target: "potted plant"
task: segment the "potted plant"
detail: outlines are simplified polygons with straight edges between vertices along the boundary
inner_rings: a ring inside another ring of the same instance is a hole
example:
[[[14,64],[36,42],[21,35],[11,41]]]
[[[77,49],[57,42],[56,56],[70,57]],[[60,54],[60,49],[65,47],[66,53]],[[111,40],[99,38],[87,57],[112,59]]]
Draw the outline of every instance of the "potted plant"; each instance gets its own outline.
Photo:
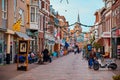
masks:
[[[120,80],[120,75],[116,75],[112,77],[113,79],[114,80]]]

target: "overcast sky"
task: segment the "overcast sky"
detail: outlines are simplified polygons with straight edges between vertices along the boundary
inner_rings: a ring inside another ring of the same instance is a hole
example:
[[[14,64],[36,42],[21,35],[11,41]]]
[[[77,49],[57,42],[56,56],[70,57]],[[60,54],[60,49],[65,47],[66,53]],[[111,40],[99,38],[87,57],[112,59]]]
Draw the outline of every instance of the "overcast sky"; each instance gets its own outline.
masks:
[[[54,6],[53,7],[55,10],[56,12],[57,10],[60,15],[64,15],[66,19],[69,23],[69,25],[70,25],[77,21],[77,17],[79,12],[80,18],[80,22],[83,24],[90,25],[94,25],[95,17],[94,15],[95,11],[103,7],[104,5],[103,0],[68,0],[69,2],[69,4],[67,4],[67,0],[62,0],[62,2],[60,3],[61,0],[50,0],[50,4]],[[87,27],[83,27],[82,25],[82,31],[84,32],[88,32],[89,30],[89,28]],[[73,27],[74,26],[69,27],[72,29]]]

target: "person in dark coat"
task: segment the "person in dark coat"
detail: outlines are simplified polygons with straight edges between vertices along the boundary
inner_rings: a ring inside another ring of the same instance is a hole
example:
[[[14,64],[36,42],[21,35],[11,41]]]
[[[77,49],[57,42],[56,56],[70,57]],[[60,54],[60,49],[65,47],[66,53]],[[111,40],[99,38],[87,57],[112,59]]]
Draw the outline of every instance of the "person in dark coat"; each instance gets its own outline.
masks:
[[[77,51],[79,55],[80,52],[79,47],[77,47]]]
[[[49,52],[47,48],[45,48],[42,53],[43,53],[43,62],[47,62],[47,61],[51,62],[51,58],[49,54]]]

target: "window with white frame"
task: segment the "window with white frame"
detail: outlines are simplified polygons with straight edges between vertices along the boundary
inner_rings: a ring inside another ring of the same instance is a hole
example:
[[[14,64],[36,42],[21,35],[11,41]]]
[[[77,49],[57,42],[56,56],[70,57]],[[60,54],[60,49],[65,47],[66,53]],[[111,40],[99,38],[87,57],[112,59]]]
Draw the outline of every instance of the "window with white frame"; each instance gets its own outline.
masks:
[[[14,14],[16,17],[16,12],[17,4],[17,0],[14,0]]]
[[[14,0],[14,24],[16,22],[17,18],[16,14],[17,8],[17,0]]]
[[[20,17],[22,21],[21,24],[22,25],[24,25],[24,10],[22,9],[20,9],[19,12]]]
[[[31,20],[29,21],[34,22],[38,22],[39,16],[39,12],[38,14],[39,10],[37,7],[31,6]]]
[[[39,0],[38,5],[41,10],[41,0]]]
[[[38,22],[39,18],[39,12],[38,14],[39,10],[40,9],[36,8],[36,22]]]
[[[3,19],[7,19],[7,0],[2,0],[2,17]]]
[[[31,22],[35,22],[35,7],[31,7]]]

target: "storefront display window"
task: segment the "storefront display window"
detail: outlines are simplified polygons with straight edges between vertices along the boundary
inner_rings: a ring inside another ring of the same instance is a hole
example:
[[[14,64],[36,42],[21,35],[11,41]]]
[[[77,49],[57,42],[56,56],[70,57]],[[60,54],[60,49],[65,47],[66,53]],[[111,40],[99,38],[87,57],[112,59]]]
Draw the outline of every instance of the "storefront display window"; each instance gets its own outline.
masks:
[[[0,53],[2,53],[2,48],[3,50],[1,42],[0,45]]]

